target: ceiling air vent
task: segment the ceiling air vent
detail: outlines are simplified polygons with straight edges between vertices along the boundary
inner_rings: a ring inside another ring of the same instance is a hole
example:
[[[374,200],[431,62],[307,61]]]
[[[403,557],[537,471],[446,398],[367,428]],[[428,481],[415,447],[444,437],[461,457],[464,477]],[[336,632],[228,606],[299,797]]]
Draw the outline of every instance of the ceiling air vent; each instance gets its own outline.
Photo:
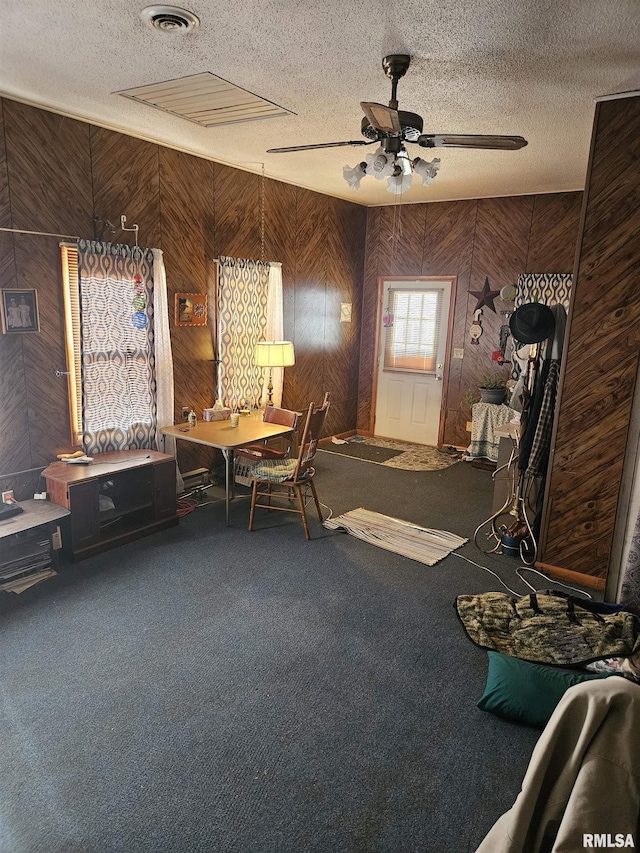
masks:
[[[190,11],[178,7],[166,5],[158,5],[144,8],[140,14],[141,19],[149,26],[155,29],[165,32],[174,33],[178,32],[183,33],[188,32],[199,26],[200,22],[198,17]]]
[[[139,103],[143,103],[206,127],[278,117],[294,114],[292,112],[208,72],[198,74],[121,91],[116,93],[131,99]]]

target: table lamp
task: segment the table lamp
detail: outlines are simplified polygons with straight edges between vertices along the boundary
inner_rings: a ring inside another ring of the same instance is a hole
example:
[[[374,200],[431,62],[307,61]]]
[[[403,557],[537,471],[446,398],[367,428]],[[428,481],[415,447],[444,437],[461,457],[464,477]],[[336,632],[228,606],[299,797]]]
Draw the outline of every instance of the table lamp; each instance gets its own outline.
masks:
[[[293,343],[288,341],[263,341],[256,344],[255,355],[255,362],[258,367],[269,367],[269,379],[267,388],[268,394],[268,400],[267,405],[273,406],[272,395],[273,391],[272,376],[272,371],[273,367],[283,367],[290,366],[295,364],[295,359]]]

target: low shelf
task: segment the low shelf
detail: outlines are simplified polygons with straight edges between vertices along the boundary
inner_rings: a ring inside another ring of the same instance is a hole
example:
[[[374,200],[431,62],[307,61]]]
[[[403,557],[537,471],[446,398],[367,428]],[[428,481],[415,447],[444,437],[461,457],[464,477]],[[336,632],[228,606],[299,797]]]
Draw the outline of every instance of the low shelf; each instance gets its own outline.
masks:
[[[175,461],[172,456],[149,450],[130,450],[113,452],[96,455],[91,463],[84,465],[74,465],[62,462],[51,463],[43,473],[51,500],[71,511],[69,525],[63,536],[64,551],[76,562],[122,544],[177,524]]]
[[[25,582],[43,572],[55,573],[58,566],[58,552],[60,536],[59,527],[69,514],[68,510],[48,501],[36,500],[27,500],[19,503],[23,512],[0,522],[0,591],[11,589],[15,583]]]

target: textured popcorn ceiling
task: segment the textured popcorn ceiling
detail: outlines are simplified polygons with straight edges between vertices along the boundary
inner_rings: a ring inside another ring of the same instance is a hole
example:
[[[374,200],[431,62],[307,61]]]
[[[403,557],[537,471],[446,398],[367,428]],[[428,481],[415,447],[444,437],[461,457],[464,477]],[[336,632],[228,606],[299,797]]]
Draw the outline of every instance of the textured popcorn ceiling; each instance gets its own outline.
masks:
[[[385,183],[366,176],[359,192],[350,190],[342,178],[342,166],[354,165],[376,146],[266,155],[266,148],[360,138],[361,100],[389,103],[390,83],[381,70],[381,57],[390,52],[410,53],[413,63],[397,89],[400,108],[421,114],[428,133],[522,134],[530,145],[516,152],[440,150],[441,169],[433,184],[424,188],[416,175],[403,203],[583,189],[596,97],[640,88],[640,2],[636,0],[406,0],[402,3],[367,0],[278,0],[195,0],[183,4],[200,18],[201,26],[190,34],[171,34],[148,29],[138,16],[145,3],[128,0],[10,0],[4,5],[0,33],[0,91],[6,95],[240,167],[272,177],[369,205],[394,203]],[[291,111],[294,115],[208,129],[113,93],[201,72],[210,72]],[[431,151],[407,145],[411,156],[432,157]]]

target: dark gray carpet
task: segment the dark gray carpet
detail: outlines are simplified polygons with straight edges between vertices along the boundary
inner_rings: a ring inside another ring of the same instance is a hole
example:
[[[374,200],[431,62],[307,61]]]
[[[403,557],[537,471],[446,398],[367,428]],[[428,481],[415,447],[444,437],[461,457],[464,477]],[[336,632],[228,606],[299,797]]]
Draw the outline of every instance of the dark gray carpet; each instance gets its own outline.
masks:
[[[382,463],[389,459],[399,456],[404,451],[366,444],[365,442],[349,442],[343,445],[337,445],[326,442],[320,449],[326,452],[330,452],[374,462]]]
[[[18,596],[0,596],[2,739],[0,754],[0,852],[8,853],[80,853],[199,851],[206,853],[414,853],[461,853],[474,850],[492,823],[515,799],[538,732],[498,720],[474,707],[484,687],[487,655],[469,642],[452,607],[456,595],[499,588],[493,578],[453,555],[431,568],[312,523],[313,541],[306,542],[296,516],[261,513],[253,533],[246,532],[248,505],[245,499],[233,503],[231,528],[225,528],[222,504],[200,507],[174,528],[63,570],[59,576]],[[320,453],[316,483],[320,497],[336,514],[360,506],[468,536],[491,510],[491,475],[461,464],[436,472],[409,472]],[[516,563],[505,557],[484,557],[470,543],[458,551],[511,578]]]

